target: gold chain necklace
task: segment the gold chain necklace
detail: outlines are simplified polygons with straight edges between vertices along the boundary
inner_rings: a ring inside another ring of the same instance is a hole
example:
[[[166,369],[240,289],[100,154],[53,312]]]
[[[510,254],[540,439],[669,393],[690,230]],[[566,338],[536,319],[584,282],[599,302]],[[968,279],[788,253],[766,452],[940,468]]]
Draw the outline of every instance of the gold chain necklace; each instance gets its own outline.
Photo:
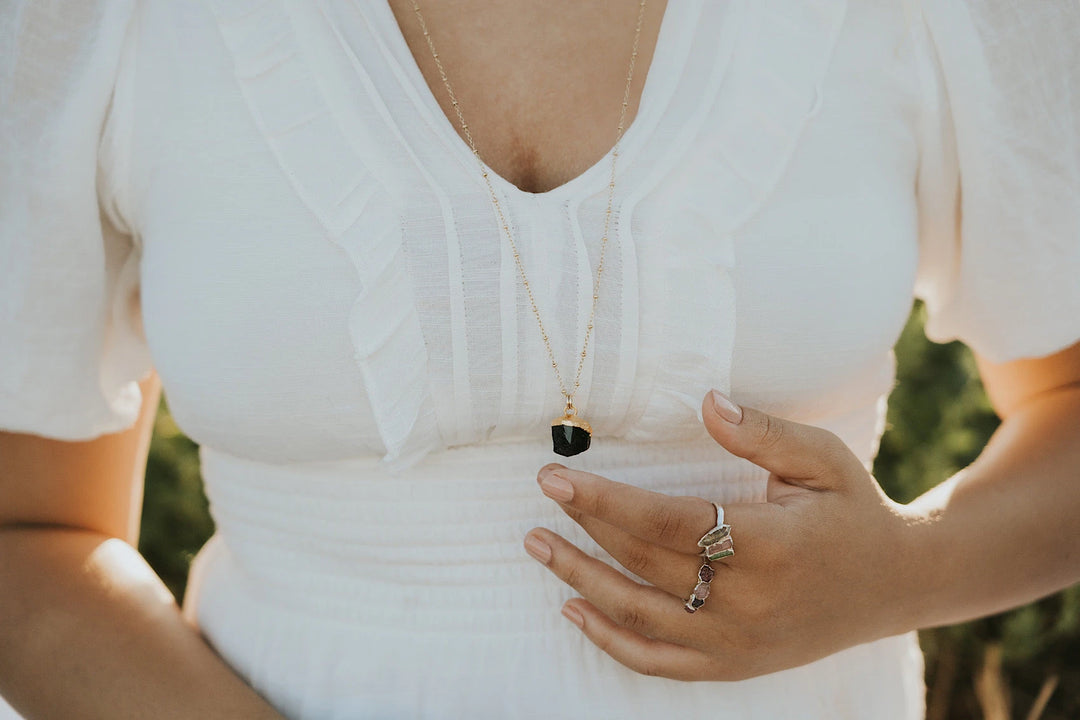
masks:
[[[578,416],[572,399],[578,389],[592,331],[605,252],[608,238],[615,186],[615,174],[619,145],[623,132],[646,1],[640,0],[632,52],[628,70],[615,144],[611,152],[612,158],[607,205],[599,261],[593,287],[592,305],[572,391],[568,391],[560,371],[511,232],[489,177],[489,172],[478,151],[455,94],[452,89],[417,2],[413,0],[413,9],[464,134],[477,161],[503,230],[511,246],[515,262],[528,297],[565,402],[564,415],[551,422],[554,453],[569,457],[585,451],[590,447],[592,429],[588,422]]]

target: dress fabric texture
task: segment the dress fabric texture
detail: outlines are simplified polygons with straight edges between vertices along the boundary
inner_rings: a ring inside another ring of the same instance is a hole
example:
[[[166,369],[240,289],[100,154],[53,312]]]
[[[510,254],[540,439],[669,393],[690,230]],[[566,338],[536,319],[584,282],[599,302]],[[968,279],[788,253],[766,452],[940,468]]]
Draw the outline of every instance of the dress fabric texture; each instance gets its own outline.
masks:
[[[645,718],[678,717],[915,719],[924,716],[922,657],[914,633],[863,644],[801,667],[740,682],[686,683],[635,674],[602,653],[558,613],[572,591],[523,552],[523,535],[536,525],[551,527],[598,557],[612,560],[538,491],[535,472],[551,460],[659,491],[731,502],[762,501],[767,473],[719,448],[700,424],[701,398],[715,386],[751,407],[835,431],[868,466],[875,455],[895,370],[892,349],[916,296],[926,300],[932,340],[960,339],[994,362],[1044,355],[1080,340],[1080,6],[1064,0],[670,0],[638,111],[622,142],[611,240],[577,405],[594,428],[593,449],[567,460],[551,453],[548,423],[562,411],[559,389],[474,157],[434,100],[387,5],[359,0],[89,0],[66,2],[4,0],[0,26],[0,428],[77,441],[131,427],[141,404],[137,380],[156,367],[177,424],[197,442],[217,532],[194,561],[183,611],[239,674],[290,718]],[[548,193],[528,193],[494,176],[560,366],[572,369],[588,317],[604,213],[610,156]]]

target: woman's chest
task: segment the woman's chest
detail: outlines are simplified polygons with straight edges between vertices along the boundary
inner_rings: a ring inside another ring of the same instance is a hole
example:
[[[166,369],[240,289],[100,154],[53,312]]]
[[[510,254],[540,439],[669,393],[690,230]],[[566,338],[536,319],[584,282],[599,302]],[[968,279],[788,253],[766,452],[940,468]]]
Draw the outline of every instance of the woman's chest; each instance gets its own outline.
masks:
[[[472,0],[452,3],[424,3],[423,9],[411,0],[391,0],[386,8],[382,3],[359,6],[350,2],[328,2],[328,11],[342,28],[371,22],[382,36],[392,59],[433,109],[448,117],[463,142],[474,143],[491,170],[517,187],[533,193],[548,191],[579,175],[608,153],[619,131],[633,119],[659,37],[669,40],[681,18],[677,8],[667,17],[667,29],[661,33],[667,0],[607,2],[597,0],[548,2]],[[362,40],[356,49],[358,55],[366,54]]]
[[[403,72],[375,24],[272,3],[245,8],[226,2],[212,14],[151,7],[146,22],[213,24],[196,58],[183,44],[144,54],[140,66],[140,127],[133,156],[138,222],[143,238],[143,317],[154,359],[178,422],[197,442],[267,459],[324,459],[371,453],[404,456],[428,448],[534,436],[562,411],[562,394],[535,316],[540,315],[561,375],[569,385],[579,378],[578,405],[599,435],[659,442],[702,434],[696,411],[709,387],[728,389],[739,399],[810,421],[870,404],[891,384],[889,352],[910,306],[916,254],[913,194],[915,89],[904,52],[902,22],[883,8],[855,13],[838,1],[785,7],[783,17],[742,2],[679,5],[665,54],[658,54],[637,118],[626,139],[594,316],[591,308],[606,216],[607,163],[597,163],[554,191],[535,195],[497,184],[521,264],[519,269],[471,154]],[[579,377],[575,372],[591,316],[594,327]]]

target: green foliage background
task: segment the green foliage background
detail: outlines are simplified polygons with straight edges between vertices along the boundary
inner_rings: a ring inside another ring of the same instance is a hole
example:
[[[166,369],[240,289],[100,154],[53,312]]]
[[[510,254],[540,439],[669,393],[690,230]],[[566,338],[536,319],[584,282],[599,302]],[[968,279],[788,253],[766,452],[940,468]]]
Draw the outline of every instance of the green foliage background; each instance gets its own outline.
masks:
[[[1080,585],[1012,612],[953,627],[922,632],[922,643],[927,656],[928,720],[991,718],[1028,718],[1041,690],[1054,689],[1040,717],[1044,720],[1080,719]],[[889,422],[874,469],[885,490],[896,500],[906,502],[972,462],[999,423],[979,382],[970,352],[958,343],[943,345],[929,343],[923,334],[924,309],[917,303],[897,347],[898,384],[890,399]],[[182,598],[190,559],[213,530],[201,482],[195,445],[175,427],[164,400],[159,411],[148,464],[140,550],[178,598]]]

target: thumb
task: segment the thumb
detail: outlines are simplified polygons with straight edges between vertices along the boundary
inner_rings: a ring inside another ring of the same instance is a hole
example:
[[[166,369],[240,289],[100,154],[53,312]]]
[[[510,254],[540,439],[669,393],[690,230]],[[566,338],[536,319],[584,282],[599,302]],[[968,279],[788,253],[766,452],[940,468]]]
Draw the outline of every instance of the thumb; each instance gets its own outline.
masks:
[[[843,478],[861,475],[865,470],[860,462],[840,438],[825,429],[776,417],[752,408],[738,406],[725,395],[715,389],[706,394],[702,408],[702,416],[706,429],[717,442],[734,455],[744,458],[780,477],[805,486],[821,489],[839,486]],[[849,475],[857,469],[860,475]]]

